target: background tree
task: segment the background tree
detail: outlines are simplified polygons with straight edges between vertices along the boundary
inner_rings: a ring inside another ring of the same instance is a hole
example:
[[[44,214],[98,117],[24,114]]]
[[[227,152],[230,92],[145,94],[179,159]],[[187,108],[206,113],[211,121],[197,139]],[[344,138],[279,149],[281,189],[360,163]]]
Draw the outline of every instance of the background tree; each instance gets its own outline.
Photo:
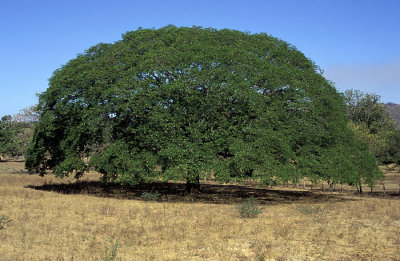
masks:
[[[390,113],[392,117],[396,122],[396,126],[400,131],[400,105],[398,104],[392,103],[390,102],[385,104],[386,108]]]
[[[30,107],[26,108],[19,113],[13,116],[7,115],[8,116],[3,116],[0,122],[0,154],[14,156],[24,156],[25,153],[32,139],[34,128],[34,123],[38,121],[38,114],[34,105]]]
[[[34,130],[34,126],[38,121],[39,114],[37,110],[36,106],[30,106],[22,110],[17,114],[12,117],[12,125],[15,130],[14,134],[10,141],[10,145],[9,152],[14,156],[24,156],[29,145],[32,139]]]
[[[237,31],[167,26],[157,30],[143,29],[126,33],[121,41],[111,44],[98,44],[54,72],[50,80],[49,87],[39,98],[40,121],[35,130],[34,137],[27,153],[26,166],[30,171],[43,173],[48,168],[53,169],[57,176],[73,174],[78,178],[91,166],[103,174],[103,181],[130,184],[160,180],[186,180],[188,192],[199,187],[199,180],[212,175],[219,181],[239,180],[253,178],[263,183],[282,181],[297,181],[303,177],[308,177],[313,180],[331,180],[337,182],[360,182],[364,179],[374,180],[381,177],[374,160],[367,149],[354,145],[359,143],[348,128],[343,98],[321,74],[317,66],[294,47],[283,41],[264,34],[248,34]],[[350,166],[360,163],[366,168],[361,171]],[[86,164],[82,157],[90,156],[90,163]],[[341,169],[349,169],[346,174],[340,173]],[[341,161],[341,168],[332,166]]]
[[[13,135],[13,131],[11,127],[11,121],[12,117],[9,115],[5,115],[7,116],[3,116],[0,121],[0,154],[7,154],[10,150],[10,141]]]
[[[384,104],[380,102],[380,95],[364,93],[358,90],[348,90],[344,93],[347,107],[347,115],[350,120],[350,124],[349,125],[359,139],[367,143],[373,153],[380,163],[389,163],[398,162],[400,159],[397,155],[399,154],[398,148],[400,134],[398,129],[396,129],[396,123]]]

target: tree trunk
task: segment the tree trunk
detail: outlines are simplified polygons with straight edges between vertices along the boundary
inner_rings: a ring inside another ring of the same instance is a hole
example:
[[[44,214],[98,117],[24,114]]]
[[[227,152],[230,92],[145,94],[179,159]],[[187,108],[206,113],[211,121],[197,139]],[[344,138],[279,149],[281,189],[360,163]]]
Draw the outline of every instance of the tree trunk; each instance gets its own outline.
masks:
[[[187,177],[186,186],[186,192],[190,194],[192,193],[196,193],[200,192],[200,185],[199,176],[194,177],[196,178],[191,178]]]

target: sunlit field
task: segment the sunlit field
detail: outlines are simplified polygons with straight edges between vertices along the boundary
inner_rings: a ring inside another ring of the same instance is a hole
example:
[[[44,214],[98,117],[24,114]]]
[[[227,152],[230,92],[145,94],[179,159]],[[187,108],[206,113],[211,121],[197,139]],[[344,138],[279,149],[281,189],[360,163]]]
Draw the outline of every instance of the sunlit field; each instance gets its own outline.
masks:
[[[23,168],[23,162],[0,162],[0,260],[179,260],[400,260],[400,200],[399,191],[400,175],[394,168],[387,172],[388,179],[374,188],[373,193],[366,187],[363,194],[358,194],[350,187],[336,187],[336,191],[321,191],[322,186],[301,183],[297,186],[258,187],[250,184],[220,184],[209,181],[203,182],[201,194],[185,195],[184,184],[156,184],[138,187],[102,186],[98,181],[98,174],[90,173],[80,180],[68,179],[58,179],[49,174],[43,177],[27,174]],[[239,215],[238,204],[253,196],[262,212],[253,218],[243,218]],[[157,195],[152,201],[142,195],[147,194]]]

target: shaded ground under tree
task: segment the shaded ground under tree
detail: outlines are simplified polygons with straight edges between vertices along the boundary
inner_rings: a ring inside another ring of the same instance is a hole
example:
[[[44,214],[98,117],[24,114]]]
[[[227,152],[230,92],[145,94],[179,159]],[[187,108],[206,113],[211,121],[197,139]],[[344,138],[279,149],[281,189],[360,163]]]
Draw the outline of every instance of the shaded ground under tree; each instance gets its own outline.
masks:
[[[229,185],[208,183],[202,183],[202,188],[200,193],[190,194],[186,193],[186,183],[156,183],[133,186],[122,186],[118,184],[105,184],[95,181],[79,181],[75,183],[53,184],[47,184],[36,186],[28,186],[28,188],[39,190],[56,192],[66,194],[86,194],[94,196],[114,198],[142,200],[143,193],[160,193],[159,201],[166,202],[198,202],[216,204],[233,204],[241,202],[249,197],[254,197],[260,205],[286,204],[304,202],[311,203],[347,201],[347,198],[337,194],[323,193],[310,191],[260,188],[253,185]]]

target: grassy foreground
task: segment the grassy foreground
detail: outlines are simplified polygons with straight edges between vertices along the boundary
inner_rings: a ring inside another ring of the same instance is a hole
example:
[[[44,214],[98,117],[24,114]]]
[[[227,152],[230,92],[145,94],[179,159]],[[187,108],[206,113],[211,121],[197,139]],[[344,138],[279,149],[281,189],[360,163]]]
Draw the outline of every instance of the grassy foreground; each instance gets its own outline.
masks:
[[[198,198],[187,196],[172,195],[157,202],[140,200],[137,191],[124,190],[120,194],[98,193],[96,185],[72,193],[70,188],[76,188],[74,179],[57,179],[50,175],[43,177],[23,173],[23,162],[0,162],[0,260],[180,260],[400,260],[400,198],[395,195],[358,195],[351,193],[306,192],[299,189],[247,189],[245,194],[234,191],[230,195],[224,188],[238,188],[227,186],[209,186],[209,190],[216,188],[223,192]],[[239,194],[244,199],[252,194],[262,206],[262,211],[256,218],[242,219],[239,215],[235,204],[241,200]],[[92,172],[82,184],[90,185],[98,176]],[[58,191],[49,191],[49,186]],[[218,200],[219,194],[224,200]]]

